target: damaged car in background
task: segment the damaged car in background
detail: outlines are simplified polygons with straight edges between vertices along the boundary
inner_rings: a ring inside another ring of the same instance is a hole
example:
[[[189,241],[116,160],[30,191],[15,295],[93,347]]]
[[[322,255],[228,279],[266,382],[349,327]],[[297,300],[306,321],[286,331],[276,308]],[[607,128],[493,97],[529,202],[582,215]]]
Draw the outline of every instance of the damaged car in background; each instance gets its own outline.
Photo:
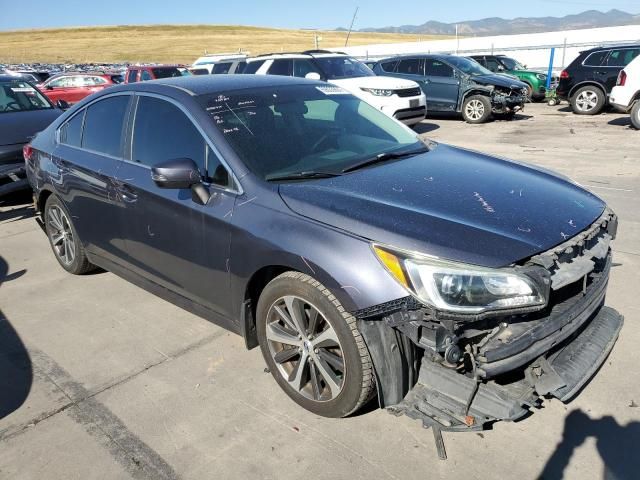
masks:
[[[211,75],[168,79],[115,86],[75,105],[31,143],[26,161],[28,177],[54,254],[63,269],[78,275],[100,266],[244,337],[247,348],[260,347],[270,372],[287,395],[310,412],[327,417],[346,417],[377,396],[380,407],[418,419],[436,431],[478,431],[499,420],[518,420],[537,407],[545,395],[569,401],[595,373],[613,347],[624,322],[621,315],[603,304],[611,267],[611,243],[617,231],[617,218],[602,200],[566,178],[536,167],[423,140],[408,128],[338,86],[300,78],[265,75]]]
[[[436,112],[449,113],[460,113],[466,122],[474,124],[485,123],[492,117],[497,118],[512,119],[518,111],[522,111],[528,98],[528,85],[515,78],[493,73],[472,59],[452,55],[418,54],[381,59],[372,68],[377,75],[394,76],[413,80],[420,85],[427,98],[427,112],[432,113]]]

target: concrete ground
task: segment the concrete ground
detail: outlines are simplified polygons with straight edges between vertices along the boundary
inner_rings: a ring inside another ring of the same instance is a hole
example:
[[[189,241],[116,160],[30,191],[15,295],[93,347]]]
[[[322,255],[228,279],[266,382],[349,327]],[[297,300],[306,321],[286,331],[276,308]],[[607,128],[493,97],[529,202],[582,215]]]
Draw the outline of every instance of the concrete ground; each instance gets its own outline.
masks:
[[[426,136],[439,141],[509,157],[558,170],[602,196],[619,214],[620,226],[607,302],[627,317],[621,337],[602,369],[573,402],[545,401],[543,408],[519,423],[499,423],[485,433],[444,434],[449,460],[438,461],[431,432],[415,421],[371,408],[352,418],[338,420],[316,417],[297,406],[282,392],[267,372],[259,350],[245,351],[241,338],[167,303],[107,272],[75,278],[59,268],[24,196],[9,198],[0,210],[0,479],[147,479],[180,478],[290,479],[307,478],[391,479],[460,478],[630,479],[640,477],[640,376],[638,348],[640,341],[640,307],[636,300],[640,278],[640,133],[631,129],[627,116],[611,113],[594,117],[575,117],[565,106],[553,107],[537,104],[529,107],[512,122],[498,121],[475,127],[450,118],[428,119],[417,128]]]

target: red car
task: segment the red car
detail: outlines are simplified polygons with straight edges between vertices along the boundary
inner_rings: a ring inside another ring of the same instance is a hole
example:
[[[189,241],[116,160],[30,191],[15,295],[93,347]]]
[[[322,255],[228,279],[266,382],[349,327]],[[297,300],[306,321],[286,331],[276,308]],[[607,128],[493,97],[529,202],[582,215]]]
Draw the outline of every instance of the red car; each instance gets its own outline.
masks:
[[[152,66],[132,66],[128,68],[125,77],[125,83],[131,83],[166,78],[187,76],[192,74],[182,65],[154,65]]]
[[[114,85],[109,75],[84,73],[64,73],[50,77],[44,82],[38,85],[39,90],[45,94],[54,104],[59,100],[63,100],[70,104],[74,104],[89,95]]]

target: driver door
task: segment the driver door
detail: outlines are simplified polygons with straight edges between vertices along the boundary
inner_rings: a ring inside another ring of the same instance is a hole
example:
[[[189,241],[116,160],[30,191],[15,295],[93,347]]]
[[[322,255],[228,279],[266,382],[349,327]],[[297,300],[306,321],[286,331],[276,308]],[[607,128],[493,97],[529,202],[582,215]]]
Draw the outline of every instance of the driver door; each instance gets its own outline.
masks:
[[[227,317],[231,317],[229,274],[227,268],[230,251],[231,219],[236,196],[230,173],[222,164],[214,150],[182,108],[168,99],[140,94],[137,99],[129,161],[123,161],[117,173],[117,182],[121,207],[121,224],[129,269],[157,284]],[[191,189],[164,189],[157,186],[151,178],[151,167],[158,163],[177,158],[190,158],[198,165],[212,195],[206,206],[193,201]]]

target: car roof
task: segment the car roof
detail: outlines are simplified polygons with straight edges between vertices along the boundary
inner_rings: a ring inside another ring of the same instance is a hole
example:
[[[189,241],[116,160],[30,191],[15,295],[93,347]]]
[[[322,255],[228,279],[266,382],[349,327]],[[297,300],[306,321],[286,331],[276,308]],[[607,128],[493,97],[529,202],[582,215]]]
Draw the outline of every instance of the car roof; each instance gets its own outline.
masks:
[[[378,62],[391,61],[395,61],[404,59],[415,58],[434,58],[444,60],[455,57],[456,58],[464,58],[461,56],[446,54],[442,54],[420,53],[416,53],[414,54],[409,54],[397,55],[385,58],[378,60]]]
[[[253,61],[265,60],[279,58],[317,58],[330,57],[349,56],[343,52],[335,52],[323,50],[308,50],[310,51],[298,52],[283,52],[269,53],[247,58],[247,62],[249,63]]]
[[[121,84],[103,91],[104,93],[119,91],[130,91],[167,92],[169,88],[179,89],[194,96],[220,93],[230,91],[266,87],[274,87],[305,84],[314,85],[324,85],[324,83],[295,77],[266,75],[236,75],[222,74],[218,75],[198,75],[170,78],[127,84]]]
[[[640,48],[640,43],[635,43],[637,44],[622,44],[616,45],[600,46],[596,47],[586,50],[580,52],[581,54],[597,52],[597,51],[608,50],[623,48]]]
[[[29,80],[19,75],[0,74],[0,82],[19,81],[31,83]]]

